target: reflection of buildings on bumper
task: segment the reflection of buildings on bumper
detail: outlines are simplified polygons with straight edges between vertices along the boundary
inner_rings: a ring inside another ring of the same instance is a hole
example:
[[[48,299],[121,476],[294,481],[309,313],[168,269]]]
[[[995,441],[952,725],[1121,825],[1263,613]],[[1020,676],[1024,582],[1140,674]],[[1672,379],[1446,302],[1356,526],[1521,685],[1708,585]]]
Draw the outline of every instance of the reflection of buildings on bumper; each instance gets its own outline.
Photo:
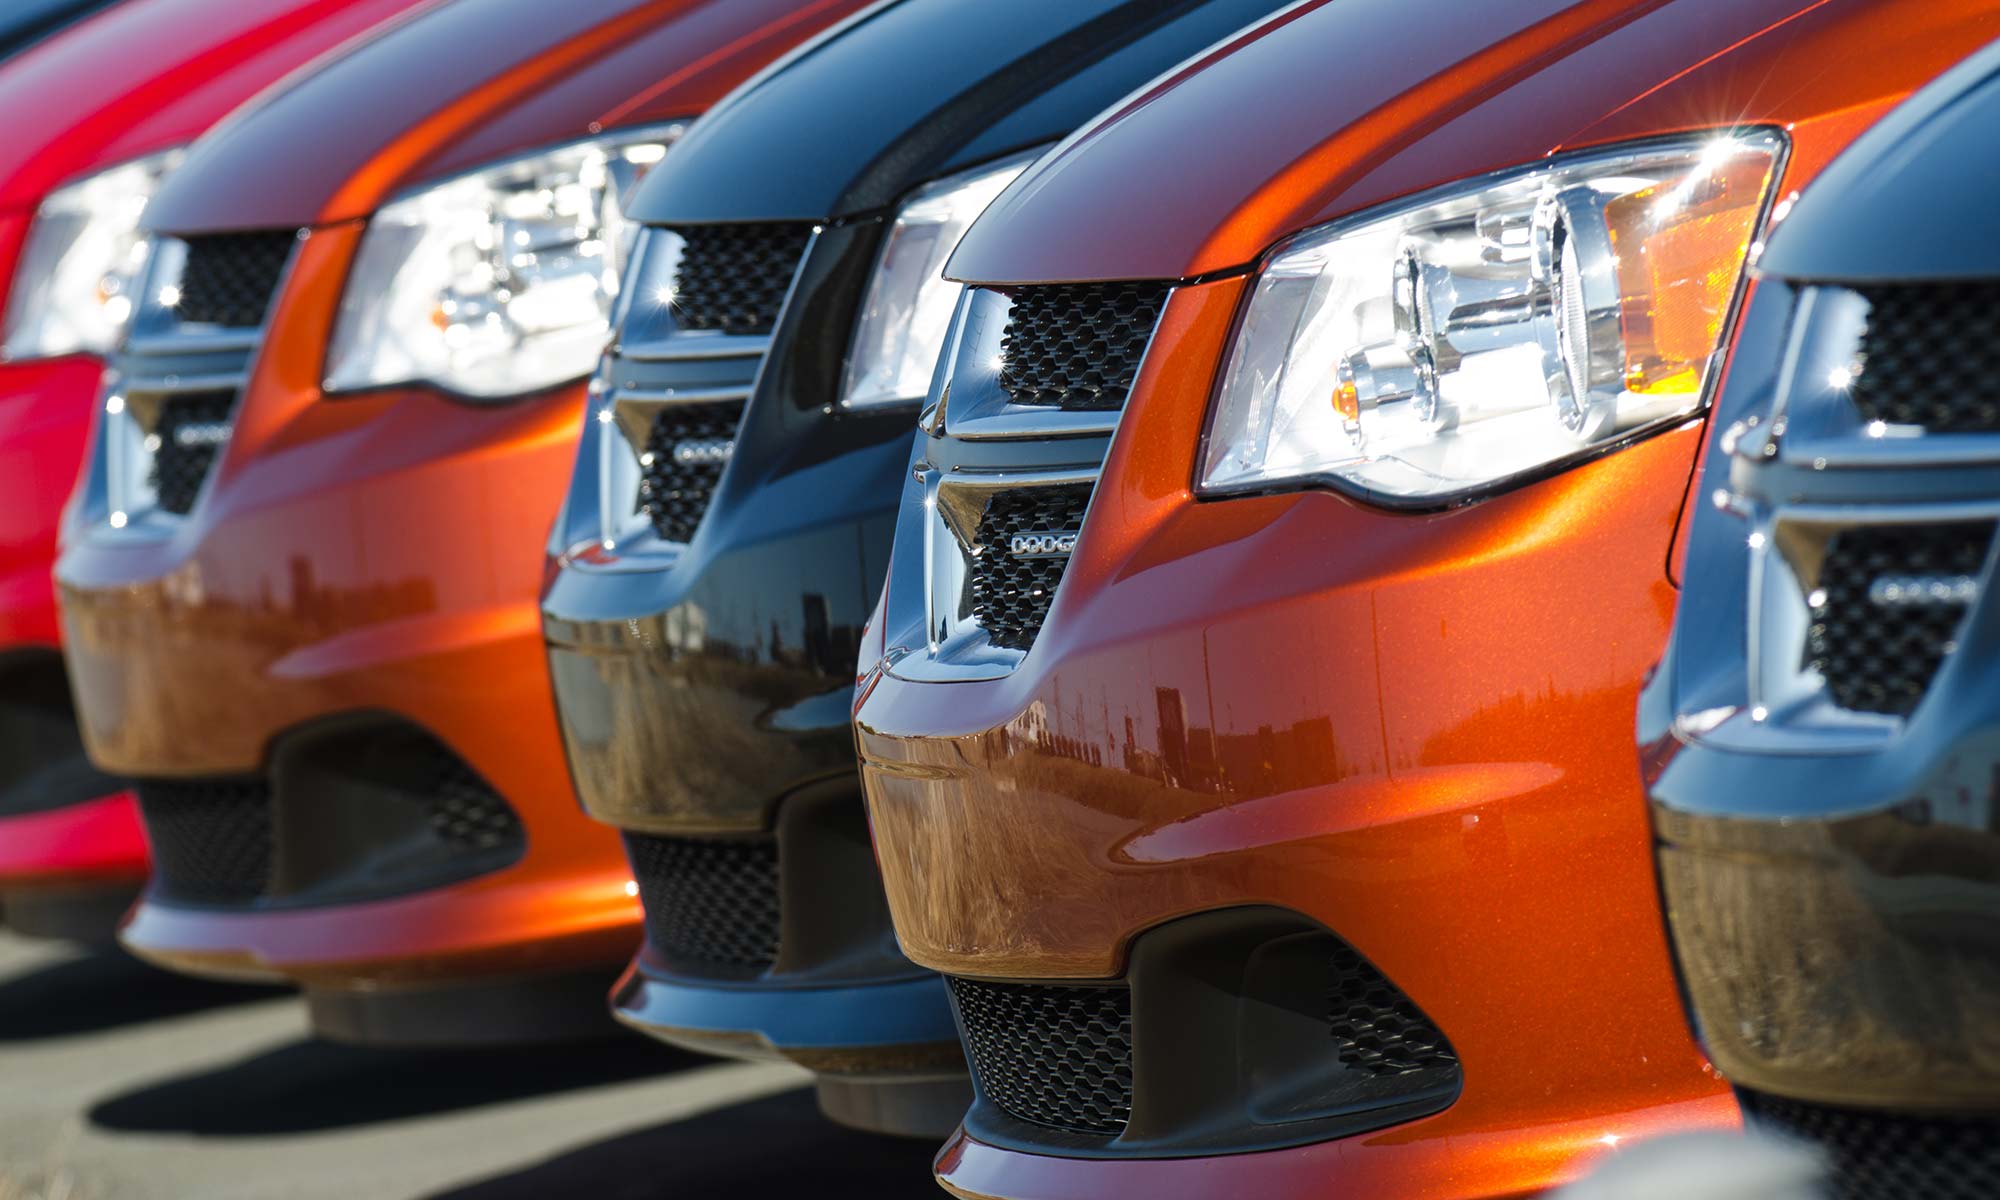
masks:
[[[1249,733],[1219,733],[1209,724],[1190,725],[1185,702],[1179,688],[1165,687],[1154,689],[1159,719],[1156,750],[1142,749],[1135,740],[1132,717],[1125,717],[1122,756],[1128,772],[1193,791],[1224,795],[1262,795],[1315,785],[1343,775],[1335,744],[1332,718],[1324,716],[1299,719],[1281,731],[1266,723]]]

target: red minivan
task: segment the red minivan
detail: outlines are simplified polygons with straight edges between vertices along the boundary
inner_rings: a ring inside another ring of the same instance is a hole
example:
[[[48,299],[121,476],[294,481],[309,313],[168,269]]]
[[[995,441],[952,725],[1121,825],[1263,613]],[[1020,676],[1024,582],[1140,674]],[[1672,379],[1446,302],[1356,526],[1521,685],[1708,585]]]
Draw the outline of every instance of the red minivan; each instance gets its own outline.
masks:
[[[0,508],[10,515],[0,532],[0,920],[22,934],[104,938],[146,877],[147,853],[131,796],[122,783],[95,770],[83,755],[65,679],[51,578],[59,518],[83,454],[105,356],[124,330],[142,252],[138,220],[152,192],[187,143],[262,89],[313,59],[422,3],[415,0],[126,0],[37,43],[0,66],[0,381]]]

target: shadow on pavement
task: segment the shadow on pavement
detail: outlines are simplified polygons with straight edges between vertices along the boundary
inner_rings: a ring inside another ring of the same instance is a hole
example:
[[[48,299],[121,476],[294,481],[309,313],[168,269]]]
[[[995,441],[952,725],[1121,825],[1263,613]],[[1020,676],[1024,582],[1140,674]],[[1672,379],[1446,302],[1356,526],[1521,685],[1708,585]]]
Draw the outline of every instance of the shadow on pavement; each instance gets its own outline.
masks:
[[[104,1130],[223,1137],[288,1135],[402,1120],[632,1080],[683,1069],[709,1061],[634,1037],[530,1047],[465,1050],[420,1050],[359,1047],[314,1040],[296,1041],[209,1071],[183,1076],[104,1100],[89,1110],[89,1122]]]
[[[0,1044],[95,1033],[225,1006],[272,999],[290,994],[285,989],[196,980],[154,968],[113,948],[98,948],[0,980]]]
[[[933,1200],[943,1194],[931,1178],[931,1162],[938,1148],[934,1142],[880,1137],[843,1129],[820,1116],[811,1090],[801,1089],[577,1148],[526,1169],[434,1194],[429,1200],[543,1200],[551,1196],[586,1195],[595,1200],[643,1200],[660,1197],[811,1195],[816,1200]]]

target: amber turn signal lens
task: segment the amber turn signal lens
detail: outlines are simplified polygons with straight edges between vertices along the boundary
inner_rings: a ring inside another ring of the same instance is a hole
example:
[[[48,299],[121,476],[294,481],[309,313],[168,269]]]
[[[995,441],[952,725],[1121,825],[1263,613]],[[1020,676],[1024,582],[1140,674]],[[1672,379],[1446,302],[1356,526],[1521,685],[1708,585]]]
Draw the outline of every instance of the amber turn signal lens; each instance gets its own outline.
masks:
[[[1705,364],[1718,345],[1769,183],[1770,159],[1739,155],[1667,185],[1643,189],[1612,201],[1605,209],[1621,286],[1621,324],[1627,352],[1626,388],[1639,393],[1694,393],[1701,387]]]

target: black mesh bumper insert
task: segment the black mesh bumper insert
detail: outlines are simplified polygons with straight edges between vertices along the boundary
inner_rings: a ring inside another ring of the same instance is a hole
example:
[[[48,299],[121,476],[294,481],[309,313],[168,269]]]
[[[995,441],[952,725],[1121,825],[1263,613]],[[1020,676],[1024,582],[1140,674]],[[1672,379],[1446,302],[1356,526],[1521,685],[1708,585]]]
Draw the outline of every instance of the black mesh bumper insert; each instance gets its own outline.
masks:
[[[1823,1149],[1832,1163],[1834,1200],[1985,1200],[2000,1195],[2000,1119],[1909,1115],[1830,1107],[1739,1090],[1749,1127],[1815,1145]]]
[[[440,752],[437,759],[436,776],[428,801],[427,816],[431,830],[440,842],[458,852],[489,852],[524,843],[524,833],[518,813],[472,767],[448,752]]]
[[[687,542],[693,538],[727,464],[743,413],[742,400],[665,405],[656,413],[641,462],[642,477],[638,490],[637,510],[646,516],[660,537],[671,542]]]
[[[672,305],[676,324],[682,329],[712,331],[741,335],[770,334],[811,237],[811,225],[793,222],[677,226],[673,231],[684,240],[682,255],[674,277]]]
[[[1104,411],[1122,408],[1165,302],[1169,284],[1150,282],[1120,282],[1026,287],[1011,291],[1012,305],[1003,339],[1000,384],[1015,404],[1061,408],[1066,411]]]
[[[994,645],[1024,651],[1030,647],[1044,622],[1068,562],[1067,554],[1015,553],[1011,542],[1017,534],[1074,533],[1079,530],[1093,489],[1088,483],[1006,491],[992,498],[981,521],[968,579],[972,612]]]
[[[2000,282],[1967,282],[1875,286],[1861,290],[1870,305],[1861,353],[1861,369],[1850,394],[1864,420],[1918,426],[1935,433],[2000,432]]]
[[[1948,582],[1964,577],[1979,579],[1994,532],[1993,522],[1961,522],[1945,524],[1864,526],[1840,531],[1828,542],[1815,594],[1809,597],[1811,621],[1806,634],[1806,662],[1821,674],[1835,703],[1851,710],[1906,716],[1915,709],[1955,641],[1971,600],[1949,594]]]
[[[685,838],[627,833],[624,840],[642,901],[647,939],[657,951],[672,961],[764,970],[777,962],[780,934],[780,907],[777,840],[770,836],[738,838]]]
[[[187,253],[176,311],[182,321],[253,330],[262,324],[298,238],[294,231],[284,230],[199,236],[186,239]]]
[[[1328,1003],[1329,1022],[1341,1065],[1378,1077],[1412,1075],[1436,1068],[1454,1068],[1458,1059],[1442,1033],[1416,1006],[1414,1002],[1352,948],[1342,944],[1333,948]]]
[[[141,782],[138,789],[141,812],[154,859],[155,886],[167,898],[195,903],[226,903],[251,901],[264,894],[270,884],[273,860],[273,830],[270,789],[260,779],[206,780]]]
[[[1024,1122],[1067,1131],[1111,1137],[1121,1134],[1130,1120],[1133,1096],[1131,999],[1127,987],[989,983],[947,976],[969,1059],[982,1095],[1007,1114]]]

